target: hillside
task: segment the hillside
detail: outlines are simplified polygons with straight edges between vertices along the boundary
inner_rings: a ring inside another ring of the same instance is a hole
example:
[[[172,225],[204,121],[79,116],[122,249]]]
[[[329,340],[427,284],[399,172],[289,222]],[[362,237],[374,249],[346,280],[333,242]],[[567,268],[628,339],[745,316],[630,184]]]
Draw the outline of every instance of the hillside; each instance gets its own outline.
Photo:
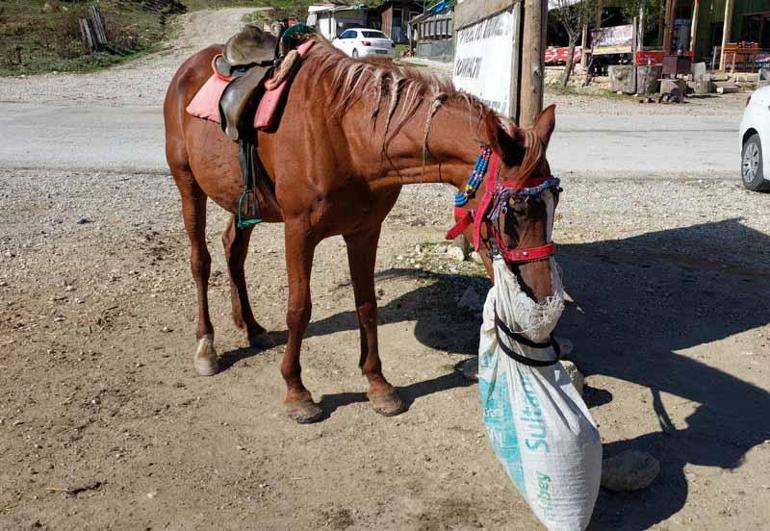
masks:
[[[309,1],[277,0],[98,0],[6,0],[0,4],[0,75],[26,75],[57,71],[84,72],[119,63],[163,48],[175,32],[177,15],[188,11],[229,7],[258,7],[270,5],[298,13],[305,12]],[[91,53],[83,43],[79,23],[90,5],[98,6],[104,21],[105,31],[109,44],[98,51]]]

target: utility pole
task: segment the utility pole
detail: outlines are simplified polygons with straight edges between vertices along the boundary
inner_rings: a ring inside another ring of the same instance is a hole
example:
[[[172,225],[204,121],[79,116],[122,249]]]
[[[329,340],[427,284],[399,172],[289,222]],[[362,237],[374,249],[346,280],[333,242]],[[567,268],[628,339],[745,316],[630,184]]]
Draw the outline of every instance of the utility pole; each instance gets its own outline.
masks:
[[[544,64],[545,41],[547,17],[547,0],[524,0],[521,76],[520,91],[519,123],[520,127],[532,127],[543,106],[544,76],[545,71]]]
[[[723,34],[720,58],[719,69],[722,72],[725,68],[725,49],[729,42],[731,37],[731,33],[734,10],[734,0],[726,0],[725,11],[725,16],[723,30]]]

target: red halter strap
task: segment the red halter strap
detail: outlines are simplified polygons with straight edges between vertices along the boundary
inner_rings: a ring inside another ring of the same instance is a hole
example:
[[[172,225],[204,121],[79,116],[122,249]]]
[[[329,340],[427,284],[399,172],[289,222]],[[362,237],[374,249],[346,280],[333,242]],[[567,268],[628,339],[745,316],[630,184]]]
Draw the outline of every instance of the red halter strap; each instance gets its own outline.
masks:
[[[488,172],[492,182],[484,181],[482,185],[485,191],[476,209],[474,210],[455,207],[454,215],[457,222],[446,234],[446,240],[453,240],[462,234],[469,226],[473,225],[473,247],[478,251],[481,246],[482,238],[481,234],[482,226],[487,226],[487,232],[505,261],[512,264],[522,264],[547,259],[554,255],[556,247],[555,243],[551,242],[541,246],[521,249],[505,249],[502,241],[494,227],[486,218],[487,214],[493,203],[497,189],[506,188],[520,189],[530,187],[537,187],[549,179],[545,177],[529,178],[523,181],[498,181],[501,162],[500,157],[494,152],[490,155]],[[535,138],[527,138],[531,143]]]

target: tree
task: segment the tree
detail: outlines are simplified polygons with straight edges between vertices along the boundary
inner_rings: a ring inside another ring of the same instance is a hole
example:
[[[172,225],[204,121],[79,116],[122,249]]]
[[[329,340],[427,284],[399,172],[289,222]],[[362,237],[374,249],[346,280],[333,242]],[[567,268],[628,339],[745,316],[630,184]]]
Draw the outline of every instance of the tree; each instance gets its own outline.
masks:
[[[663,2],[660,0],[621,0],[618,4],[621,9],[623,16],[629,21],[635,18],[639,19],[640,16],[643,20],[643,30],[645,31],[657,26],[659,17]]]
[[[574,66],[574,53],[576,45],[582,34],[582,27],[591,23],[595,16],[598,8],[598,0],[549,0],[549,6],[551,13],[561,24],[568,36],[568,48],[566,65],[562,77],[562,86],[567,86]],[[585,49],[582,53],[586,53]]]

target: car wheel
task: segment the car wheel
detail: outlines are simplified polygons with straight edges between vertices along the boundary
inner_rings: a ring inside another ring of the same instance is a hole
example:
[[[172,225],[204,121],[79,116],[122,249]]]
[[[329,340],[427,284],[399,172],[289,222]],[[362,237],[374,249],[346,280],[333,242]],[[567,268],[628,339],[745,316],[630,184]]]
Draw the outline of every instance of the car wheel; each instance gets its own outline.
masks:
[[[741,167],[742,179],[746,188],[755,191],[766,191],[770,190],[770,181],[766,180],[763,175],[762,150],[759,135],[754,133],[746,141],[743,146],[742,152]]]
[[[356,59],[360,57],[359,56],[358,50],[354,49],[352,53],[352,58]]]

